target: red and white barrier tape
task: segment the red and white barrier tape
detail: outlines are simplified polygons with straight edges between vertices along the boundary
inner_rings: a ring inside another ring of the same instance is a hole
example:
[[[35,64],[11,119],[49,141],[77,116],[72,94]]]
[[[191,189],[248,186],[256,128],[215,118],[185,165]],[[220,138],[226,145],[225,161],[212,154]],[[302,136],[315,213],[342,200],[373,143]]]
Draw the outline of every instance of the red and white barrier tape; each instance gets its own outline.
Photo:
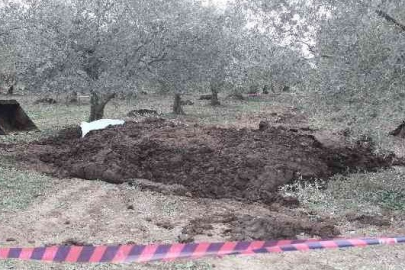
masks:
[[[178,244],[166,244],[103,246],[58,246],[27,248],[0,248],[0,259],[8,259],[31,260],[53,262],[88,263],[116,263],[164,261],[170,261],[178,259],[193,259],[211,256],[238,255],[250,255],[264,253],[274,253],[294,251],[304,251],[320,249],[360,247],[375,245],[390,245],[400,243],[405,243],[405,237],[397,237],[393,238],[371,238],[349,239],[319,240],[292,240],[270,241],[236,242],[204,243]]]

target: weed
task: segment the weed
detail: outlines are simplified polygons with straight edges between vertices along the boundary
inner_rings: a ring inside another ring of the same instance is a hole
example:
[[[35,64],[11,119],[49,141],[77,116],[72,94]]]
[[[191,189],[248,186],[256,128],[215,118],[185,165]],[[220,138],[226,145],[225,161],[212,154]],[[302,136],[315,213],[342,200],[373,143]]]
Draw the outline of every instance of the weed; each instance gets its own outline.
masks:
[[[283,193],[288,195],[297,197],[303,204],[312,209],[321,211],[327,209],[329,213],[343,213],[348,210],[366,212],[380,212],[384,209],[389,210],[405,210],[405,191],[404,187],[405,181],[405,175],[401,172],[393,170],[387,170],[374,173],[356,173],[345,176],[337,175],[328,180],[326,190],[324,187],[324,182],[318,180],[313,183],[302,183],[298,182],[282,188]]]

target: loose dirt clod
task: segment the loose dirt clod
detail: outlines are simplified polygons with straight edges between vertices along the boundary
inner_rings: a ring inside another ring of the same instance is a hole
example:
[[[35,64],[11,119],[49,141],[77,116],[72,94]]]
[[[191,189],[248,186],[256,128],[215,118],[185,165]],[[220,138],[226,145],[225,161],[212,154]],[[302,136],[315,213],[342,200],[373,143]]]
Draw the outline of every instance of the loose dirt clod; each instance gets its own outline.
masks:
[[[190,106],[195,105],[193,104],[195,103],[190,100],[185,100],[183,101],[182,99],[181,104],[181,105],[186,106]]]
[[[55,104],[58,102],[55,99],[51,98],[41,98],[43,99],[39,99],[34,102],[34,104]]]
[[[231,230],[228,232],[232,240],[238,241],[261,240],[267,240],[271,239],[275,240],[284,239],[296,239],[298,235],[305,234],[312,237],[315,236],[325,239],[334,237],[340,234],[339,230],[331,223],[323,222],[312,222],[308,220],[299,220],[289,217],[283,217],[279,215],[275,216],[254,217],[247,215],[246,216],[238,217],[238,219],[231,223]]]
[[[347,220],[351,222],[358,222],[362,224],[368,225],[383,226],[389,226],[391,225],[391,221],[388,218],[380,216],[363,214],[351,213],[350,213],[346,215]]]
[[[158,112],[156,110],[146,109],[139,109],[137,110],[133,110],[128,113],[127,116],[132,117],[140,116],[151,115],[158,115]]]
[[[113,183],[131,182],[135,179],[146,179],[153,182],[171,185],[179,185],[196,197],[221,198],[230,198],[248,201],[255,201],[270,204],[281,198],[276,194],[279,187],[297,179],[327,178],[334,174],[360,170],[373,170],[390,166],[395,157],[376,156],[370,148],[365,148],[360,144],[331,148],[324,146],[313,136],[283,127],[273,127],[267,125],[258,130],[192,126],[178,124],[162,119],[147,119],[142,122],[126,122],[123,126],[111,127],[100,131],[94,132],[81,139],[76,129],[69,129],[54,137],[27,146],[21,154],[21,159],[35,164],[37,169],[41,163],[53,167],[53,174],[62,177],[75,177],[92,180],[97,179]]]
[[[193,238],[198,235],[208,235],[216,224],[224,224],[227,228],[222,231],[223,235],[228,237],[228,240],[235,241],[267,240],[296,239],[298,235],[304,234],[311,237],[315,236],[323,238],[331,238],[340,234],[339,230],[330,222],[315,222],[303,217],[299,218],[295,217],[291,217],[283,214],[255,217],[248,215],[237,216],[233,214],[218,216],[210,216],[193,220],[186,226],[182,230],[181,235]]]
[[[57,137],[62,138],[64,138],[64,140],[73,140],[81,137],[82,136],[82,132],[80,126],[72,126],[59,131]],[[51,144],[55,143],[55,139],[54,141],[52,138],[48,140],[46,139],[45,139],[42,141],[40,141],[44,144],[46,144],[51,143]],[[63,143],[62,141],[61,143]]]
[[[55,244],[53,243],[45,245],[46,246],[79,246],[92,246],[94,245],[83,241],[71,238],[70,238],[65,240],[61,243]]]
[[[163,228],[167,230],[171,230],[175,228],[174,227],[171,223],[167,221],[162,221],[164,222],[158,222],[157,221],[156,226]]]
[[[206,95],[201,95],[199,98],[199,100],[211,100],[212,98],[212,94],[204,94]]]
[[[6,242],[15,242],[18,241],[14,238],[6,238]]]

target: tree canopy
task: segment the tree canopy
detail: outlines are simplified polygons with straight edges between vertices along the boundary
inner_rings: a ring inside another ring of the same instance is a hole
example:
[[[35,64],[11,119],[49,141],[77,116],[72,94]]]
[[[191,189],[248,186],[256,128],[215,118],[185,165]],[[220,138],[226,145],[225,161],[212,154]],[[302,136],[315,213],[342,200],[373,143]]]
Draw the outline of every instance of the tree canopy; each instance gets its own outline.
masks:
[[[3,0],[0,6],[0,57],[3,63],[0,72],[4,74],[12,74],[31,91],[82,91],[102,93],[123,92],[136,92],[139,85],[148,82],[158,82],[172,93],[182,93],[193,90],[197,84],[207,86],[216,93],[226,84],[245,87],[253,84],[266,85],[288,85],[321,93],[327,99],[349,105],[360,101],[372,104],[387,101],[395,104],[404,94],[404,65],[405,9],[401,0],[386,1],[382,0],[321,0],[317,1],[297,0],[239,0],[229,1],[226,7],[219,9],[212,5],[204,5],[200,0],[85,0],[33,0],[22,3]]]

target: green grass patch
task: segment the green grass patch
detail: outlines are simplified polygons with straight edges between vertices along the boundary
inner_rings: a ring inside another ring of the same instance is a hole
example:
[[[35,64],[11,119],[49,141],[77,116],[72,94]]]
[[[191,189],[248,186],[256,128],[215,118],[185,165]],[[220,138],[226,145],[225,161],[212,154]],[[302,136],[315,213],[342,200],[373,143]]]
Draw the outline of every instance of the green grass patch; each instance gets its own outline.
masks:
[[[51,187],[52,183],[50,178],[41,174],[35,172],[21,171],[12,168],[8,167],[0,167],[0,209],[5,210],[12,210],[12,211],[24,209],[31,204],[34,199],[43,194],[44,190]]]
[[[405,174],[394,169],[373,173],[360,173],[352,174],[347,176],[337,175],[328,180],[326,190],[322,181],[316,181],[313,183],[296,183],[283,188],[283,193],[297,197],[302,204],[314,210],[326,210],[330,213],[343,213],[347,210],[374,213],[383,210],[392,210],[405,211]]]

